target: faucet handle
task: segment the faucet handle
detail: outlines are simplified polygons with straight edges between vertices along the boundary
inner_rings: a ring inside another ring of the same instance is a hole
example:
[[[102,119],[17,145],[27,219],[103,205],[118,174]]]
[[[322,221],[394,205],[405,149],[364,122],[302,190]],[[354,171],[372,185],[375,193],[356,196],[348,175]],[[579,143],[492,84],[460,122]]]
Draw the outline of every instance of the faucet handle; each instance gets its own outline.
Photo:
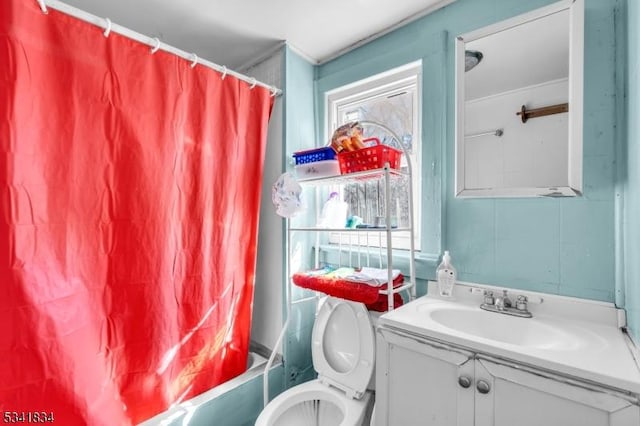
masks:
[[[528,310],[527,309],[527,304],[528,300],[527,296],[523,295],[518,295],[516,301],[516,309],[524,311]]]
[[[493,294],[493,291],[489,290],[485,290],[484,293],[484,303],[487,305],[494,305],[495,301]]]

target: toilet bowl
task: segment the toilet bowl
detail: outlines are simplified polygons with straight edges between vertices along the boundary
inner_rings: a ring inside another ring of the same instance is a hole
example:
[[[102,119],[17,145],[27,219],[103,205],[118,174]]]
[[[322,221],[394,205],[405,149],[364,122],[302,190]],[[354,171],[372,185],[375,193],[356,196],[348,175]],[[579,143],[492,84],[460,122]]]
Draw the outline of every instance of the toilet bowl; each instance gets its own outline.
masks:
[[[368,423],[373,397],[372,393],[368,391],[375,365],[375,336],[370,316],[364,304],[331,297],[327,297],[320,306],[312,332],[312,357],[314,367],[318,374],[317,379],[291,388],[274,398],[262,411],[256,422],[256,426],[282,426],[311,424],[321,426],[360,426]]]
[[[366,392],[361,399],[352,399],[346,398],[344,393],[336,389],[325,385],[315,379],[292,388],[279,395],[267,405],[258,418],[255,424],[257,426],[301,426],[305,425],[330,426],[347,426],[363,425],[370,405],[373,398],[371,392]]]

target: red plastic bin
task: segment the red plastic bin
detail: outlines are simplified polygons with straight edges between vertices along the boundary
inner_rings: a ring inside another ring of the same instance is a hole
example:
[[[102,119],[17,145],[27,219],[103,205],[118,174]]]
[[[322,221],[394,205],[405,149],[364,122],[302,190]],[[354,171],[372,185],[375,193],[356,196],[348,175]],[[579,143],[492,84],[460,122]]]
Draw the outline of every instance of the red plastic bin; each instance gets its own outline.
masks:
[[[387,161],[392,169],[400,169],[401,158],[402,152],[389,146],[381,144],[378,138],[369,138],[362,142],[376,141],[375,145],[357,150],[346,152],[342,152],[337,155],[341,174],[345,174],[382,168]]]

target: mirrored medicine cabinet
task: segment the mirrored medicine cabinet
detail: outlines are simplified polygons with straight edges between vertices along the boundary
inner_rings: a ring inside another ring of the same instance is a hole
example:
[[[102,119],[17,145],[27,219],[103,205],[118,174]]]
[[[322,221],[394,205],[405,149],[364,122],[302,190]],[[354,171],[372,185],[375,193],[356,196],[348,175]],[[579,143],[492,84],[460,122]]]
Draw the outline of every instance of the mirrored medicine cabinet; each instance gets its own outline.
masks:
[[[566,0],[457,37],[456,42],[456,155],[455,188],[457,197],[523,197],[544,196],[557,197],[582,195],[583,66],[584,47],[584,0]]]

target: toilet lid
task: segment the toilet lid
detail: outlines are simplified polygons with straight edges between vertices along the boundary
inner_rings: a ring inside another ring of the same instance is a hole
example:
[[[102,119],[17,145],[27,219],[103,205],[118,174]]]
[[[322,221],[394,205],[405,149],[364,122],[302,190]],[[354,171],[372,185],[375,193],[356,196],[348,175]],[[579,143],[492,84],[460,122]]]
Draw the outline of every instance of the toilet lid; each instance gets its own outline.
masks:
[[[319,310],[312,332],[312,355],[314,367],[318,374],[318,378],[321,382],[332,385],[344,391],[350,398],[360,398],[366,390],[375,365],[375,336],[368,312],[364,304],[331,297],[327,297]]]

